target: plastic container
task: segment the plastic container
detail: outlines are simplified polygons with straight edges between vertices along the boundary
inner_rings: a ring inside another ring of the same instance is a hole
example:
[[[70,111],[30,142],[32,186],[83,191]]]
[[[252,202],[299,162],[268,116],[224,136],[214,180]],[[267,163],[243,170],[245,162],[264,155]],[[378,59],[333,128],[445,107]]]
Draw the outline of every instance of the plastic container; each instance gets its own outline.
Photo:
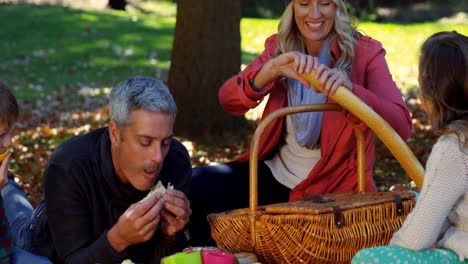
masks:
[[[200,252],[194,252],[190,253],[184,252],[179,252],[181,253],[174,254],[170,256],[163,258],[162,261],[163,264],[202,264],[202,261]]]
[[[231,254],[218,251],[202,251],[201,253],[202,263],[205,264],[233,264],[234,257],[235,256]]]
[[[239,253],[235,253],[234,256],[236,257],[238,264],[250,264],[255,263],[258,261],[256,255],[252,253],[245,252],[241,252]]]

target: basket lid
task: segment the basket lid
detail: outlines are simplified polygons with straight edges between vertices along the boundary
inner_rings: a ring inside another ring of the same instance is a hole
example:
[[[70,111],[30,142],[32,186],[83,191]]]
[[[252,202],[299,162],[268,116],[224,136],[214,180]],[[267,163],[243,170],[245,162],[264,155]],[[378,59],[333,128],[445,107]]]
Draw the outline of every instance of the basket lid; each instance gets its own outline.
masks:
[[[391,192],[378,192],[356,193],[336,193],[324,195],[317,195],[306,197],[301,200],[291,202],[272,204],[260,207],[267,213],[274,214],[305,214],[310,215],[317,214],[321,214],[333,212],[333,207],[339,207],[342,211],[388,203],[394,203],[398,200],[404,201],[412,199],[415,197],[415,193],[404,191],[393,191]]]

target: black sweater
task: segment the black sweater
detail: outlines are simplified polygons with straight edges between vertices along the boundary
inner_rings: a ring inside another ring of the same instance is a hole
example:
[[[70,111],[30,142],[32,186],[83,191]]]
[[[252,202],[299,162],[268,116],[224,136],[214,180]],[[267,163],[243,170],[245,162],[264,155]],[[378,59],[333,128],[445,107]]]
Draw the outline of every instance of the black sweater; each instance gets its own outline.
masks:
[[[147,193],[134,188],[129,184],[122,183],[118,178],[113,167],[110,149],[110,141],[107,128],[102,128],[86,134],[71,138],[58,147],[49,160],[44,173],[45,181],[45,194],[52,244],[58,259],[52,261],[56,263],[77,263],[81,264],[90,263],[120,263],[127,258],[136,263],[159,263],[161,258],[180,250],[187,245],[182,231],[179,235],[179,241],[175,242],[164,241],[159,229],[149,241],[131,247],[119,254],[111,247],[107,238],[107,232],[117,221],[120,215],[132,204],[142,199]],[[176,189],[182,191],[187,195],[190,186],[191,176],[191,165],[188,153],[184,146],[174,138],[157,180],[161,180],[167,187],[168,181],[172,183]]]

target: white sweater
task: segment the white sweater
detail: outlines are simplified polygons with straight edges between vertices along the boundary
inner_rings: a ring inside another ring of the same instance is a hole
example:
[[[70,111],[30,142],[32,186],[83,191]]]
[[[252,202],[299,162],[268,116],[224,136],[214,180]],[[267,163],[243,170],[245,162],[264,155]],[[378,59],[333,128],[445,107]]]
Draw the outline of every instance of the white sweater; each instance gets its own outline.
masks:
[[[439,248],[441,247],[453,250],[459,255],[460,260],[468,259],[468,149],[462,152],[457,139],[453,136],[441,136],[434,146],[427,162],[423,186],[418,200],[414,209],[407,217],[401,228],[394,235],[389,244],[415,250],[419,250],[428,248],[436,241]]]

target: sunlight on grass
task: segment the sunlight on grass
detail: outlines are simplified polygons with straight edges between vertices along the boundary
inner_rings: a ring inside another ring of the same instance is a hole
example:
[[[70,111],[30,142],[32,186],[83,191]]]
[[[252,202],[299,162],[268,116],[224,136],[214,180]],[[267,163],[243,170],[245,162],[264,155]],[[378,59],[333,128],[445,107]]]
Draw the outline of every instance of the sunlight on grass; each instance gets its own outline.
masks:
[[[425,39],[434,33],[440,31],[449,31],[456,30],[464,34],[468,34],[468,25],[451,25],[436,23],[410,24],[406,25],[394,24],[385,24],[363,23],[358,26],[361,32],[374,38],[380,41],[387,52],[386,58],[394,78],[400,88],[407,89],[417,87],[418,60],[420,52],[420,48]]]
[[[241,35],[242,33],[241,47],[244,52],[248,52],[257,54],[263,50],[264,46],[265,39],[272,34],[276,33],[277,29],[277,25],[278,21],[275,19],[261,19],[245,18],[241,20]]]
[[[176,15],[176,9],[177,7],[175,3],[164,1],[140,1],[138,2],[134,2],[134,5],[137,5],[140,9],[148,11],[160,17],[175,17]],[[128,12],[133,13],[138,13],[140,12],[131,5],[127,7],[129,8]],[[133,1],[128,1],[131,2]]]
[[[95,22],[99,20],[97,19],[99,19],[97,15],[88,14],[84,13],[85,14],[81,14],[80,19],[85,20],[83,21]]]
[[[159,17],[153,14],[151,14],[147,16],[147,19],[143,19],[140,23],[145,26],[157,28],[175,28],[175,26],[176,21],[175,17],[169,17],[162,19]]]
[[[432,34],[439,31],[447,31],[456,30],[464,34],[468,34],[468,25],[452,25],[444,23],[419,23],[403,25],[396,24],[360,23],[357,29],[362,33],[380,41],[387,52],[386,57],[390,70],[399,88],[406,90],[412,88],[417,87],[417,67],[420,47],[424,40]],[[244,18],[241,23],[241,27],[242,41],[241,46],[244,52],[242,61],[245,66],[258,55],[264,48],[264,42],[267,37],[276,32],[277,28],[278,20],[274,19],[264,19],[264,20]]]
[[[111,86],[131,75],[147,75],[162,78],[167,78],[175,23],[175,17],[156,17],[152,15],[128,13],[116,11],[88,11],[49,6],[17,5],[1,4],[2,14],[0,21],[2,28],[0,34],[2,53],[0,57],[0,66],[1,78],[12,87],[19,98],[26,99],[32,99],[44,97],[53,92],[62,90],[78,89],[84,83],[89,86]],[[65,94],[74,94],[69,91]]]

